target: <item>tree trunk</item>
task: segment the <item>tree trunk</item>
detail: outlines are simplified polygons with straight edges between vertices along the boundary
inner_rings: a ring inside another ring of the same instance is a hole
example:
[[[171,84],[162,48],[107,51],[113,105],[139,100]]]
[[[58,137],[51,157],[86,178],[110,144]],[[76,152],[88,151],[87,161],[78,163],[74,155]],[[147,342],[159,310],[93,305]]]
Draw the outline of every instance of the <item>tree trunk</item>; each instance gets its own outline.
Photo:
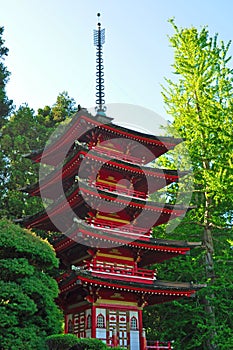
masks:
[[[203,237],[203,243],[206,251],[205,254],[204,261],[207,280],[212,282],[215,279],[214,261],[213,262],[214,249],[212,233],[209,224],[210,220],[210,210],[211,200],[205,192],[205,204],[204,225],[205,225]],[[215,296],[213,291],[210,296],[211,301],[204,296],[202,302],[204,304],[206,313],[210,322],[211,331],[210,332],[210,337],[206,341],[206,348],[209,350],[218,350],[218,345],[214,341],[216,334],[216,323],[215,310],[212,304],[211,300],[214,300]]]

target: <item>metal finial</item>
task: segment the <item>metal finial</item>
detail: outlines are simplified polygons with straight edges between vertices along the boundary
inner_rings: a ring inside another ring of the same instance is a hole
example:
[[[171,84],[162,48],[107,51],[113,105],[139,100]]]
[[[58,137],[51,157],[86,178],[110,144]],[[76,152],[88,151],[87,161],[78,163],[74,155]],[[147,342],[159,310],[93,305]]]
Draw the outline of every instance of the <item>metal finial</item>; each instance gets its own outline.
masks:
[[[98,22],[98,29],[94,31],[94,46],[95,44],[97,50],[96,55],[96,90],[96,109],[97,113],[102,112],[102,113],[106,111],[105,101],[104,99],[105,95],[104,90],[104,74],[103,57],[102,46],[105,42],[105,29],[101,29],[101,24],[102,23]],[[97,13],[97,17],[99,18],[101,13]]]

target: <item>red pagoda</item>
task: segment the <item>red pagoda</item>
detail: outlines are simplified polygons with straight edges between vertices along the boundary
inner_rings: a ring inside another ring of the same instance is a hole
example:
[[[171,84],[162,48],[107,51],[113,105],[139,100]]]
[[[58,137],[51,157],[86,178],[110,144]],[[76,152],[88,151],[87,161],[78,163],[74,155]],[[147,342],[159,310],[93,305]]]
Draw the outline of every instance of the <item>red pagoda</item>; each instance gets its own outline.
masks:
[[[47,164],[54,169],[37,184],[25,189],[31,196],[41,196],[50,200],[51,204],[42,212],[34,216],[23,218],[25,227],[56,232],[60,232],[53,244],[60,262],[61,274],[58,279],[60,292],[58,302],[65,314],[65,333],[75,333],[78,337],[91,338],[99,338],[112,347],[119,345],[131,350],[147,350],[143,329],[142,313],[145,306],[192,296],[200,286],[189,283],[168,282],[157,279],[156,271],[149,267],[171,258],[189,253],[190,249],[200,245],[200,243],[152,238],[153,227],[163,224],[184,214],[187,209],[181,206],[158,203],[151,200],[150,196],[162,188],[178,180],[184,173],[178,175],[177,171],[153,168],[149,166],[150,162],[173,148],[183,140],[170,137],[158,137],[125,128],[114,124],[112,118],[105,116],[101,50],[105,34],[98,23],[98,29],[95,33],[98,63],[97,86],[97,113],[95,118],[83,108],[76,114],[64,132],[55,139],[42,151],[32,153],[30,157],[33,161]],[[169,349],[171,345],[167,344],[160,348]],[[159,341],[155,348],[160,349]]]

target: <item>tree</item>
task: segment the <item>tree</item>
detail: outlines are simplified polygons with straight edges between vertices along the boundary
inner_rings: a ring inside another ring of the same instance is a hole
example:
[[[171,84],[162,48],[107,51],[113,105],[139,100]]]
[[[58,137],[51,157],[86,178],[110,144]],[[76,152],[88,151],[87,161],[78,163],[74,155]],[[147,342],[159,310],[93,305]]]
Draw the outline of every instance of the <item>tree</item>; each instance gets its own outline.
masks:
[[[161,268],[161,276],[168,277],[172,267],[177,280],[190,278],[201,282],[207,281],[208,287],[200,293],[194,303],[187,302],[173,303],[171,312],[173,320],[176,313],[178,332],[171,327],[173,323],[169,322],[170,332],[178,338],[177,349],[228,349],[233,340],[230,331],[232,324],[232,300],[230,296],[232,292],[232,253],[230,249],[229,238],[231,228],[233,202],[232,198],[233,182],[232,162],[233,156],[233,133],[232,123],[233,101],[233,72],[229,65],[230,58],[228,52],[230,44],[218,43],[218,36],[210,37],[206,27],[199,31],[195,28],[179,29],[171,19],[175,34],[169,39],[174,51],[174,61],[173,68],[177,78],[173,80],[166,79],[167,85],[163,89],[163,94],[168,113],[172,116],[173,120],[168,128],[169,132],[176,136],[180,136],[184,138],[192,163],[191,169],[193,174],[194,188],[191,204],[197,206],[186,217],[182,224],[172,234],[175,239],[187,238],[188,232],[202,240],[204,249],[203,253],[191,255],[192,265],[189,260],[176,262],[177,260],[165,263],[166,268],[164,275]],[[165,306],[161,306],[159,317],[166,315],[164,311]],[[193,279],[189,274],[188,269],[193,273]],[[195,270],[191,269],[194,263]]]
[[[3,62],[5,58],[8,54],[8,50],[4,45],[4,41],[2,37],[4,31],[4,27],[0,27],[0,130],[3,125],[4,125],[9,114],[12,108],[12,100],[7,99],[5,88],[7,83],[9,79],[10,74],[6,67],[4,66]]]
[[[38,109],[38,120],[40,121],[48,127],[54,127],[58,125],[60,123],[72,117],[73,114],[77,112],[77,108],[76,105],[75,100],[68,95],[68,92],[64,91],[58,95],[56,102],[52,107],[46,106],[42,109]]]
[[[54,301],[58,294],[58,287],[56,282],[51,276],[53,272],[58,266],[58,260],[52,247],[45,241],[44,241],[31,232],[20,228],[19,226],[15,225],[5,219],[0,222],[0,331],[0,338],[1,350],[16,350],[20,349],[31,350],[45,350],[45,337],[54,333],[58,333],[61,329],[61,314]]]
[[[39,166],[38,164],[32,164],[31,160],[24,157],[25,154],[29,154],[34,150],[43,149],[52,132],[61,122],[66,123],[76,111],[75,102],[73,98],[69,97],[68,92],[64,92],[58,96],[57,101],[52,107],[47,106],[43,109],[39,109],[37,114],[27,105],[20,106],[18,110],[13,113],[6,124],[2,129],[1,150],[2,157],[0,159],[1,164],[0,177],[0,199],[1,197],[0,213],[1,217],[5,216],[9,218],[19,218],[26,215],[30,215],[38,212],[43,208],[41,200],[37,197],[30,197],[19,189],[37,182]]]
[[[0,137],[2,134],[2,128],[7,122],[7,118],[9,114],[12,109],[12,101],[7,98],[5,88],[7,83],[9,79],[10,74],[7,69],[4,65],[4,60],[5,58],[8,54],[8,50],[4,45],[4,41],[2,37],[4,31],[4,27],[0,27]],[[0,175],[0,193],[4,187],[4,181],[6,165],[6,160],[3,153],[2,149],[0,144],[0,170],[1,168]]]
[[[1,145],[4,163],[4,166],[1,170],[2,181],[0,189],[1,199],[1,217],[5,216],[9,218],[19,218],[24,215],[36,213],[38,211],[43,208],[38,197],[29,198],[27,194],[20,191],[20,188],[33,183],[37,181],[38,165],[33,163],[28,159],[22,156],[29,153],[33,150],[42,147],[46,141],[49,132],[43,124],[39,124],[33,110],[26,105],[19,108],[11,117],[6,125],[2,129],[2,136]]]

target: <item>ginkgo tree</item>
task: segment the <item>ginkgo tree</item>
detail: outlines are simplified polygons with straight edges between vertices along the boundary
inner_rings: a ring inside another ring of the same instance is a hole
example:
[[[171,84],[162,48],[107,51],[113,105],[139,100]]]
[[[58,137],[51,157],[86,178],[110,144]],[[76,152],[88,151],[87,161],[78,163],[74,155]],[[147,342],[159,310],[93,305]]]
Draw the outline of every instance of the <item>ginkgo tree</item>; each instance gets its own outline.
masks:
[[[193,278],[207,283],[207,288],[199,294],[197,305],[186,303],[176,304],[177,319],[180,324],[179,334],[181,346],[177,344],[177,349],[227,349],[233,340],[229,331],[232,326],[229,316],[231,312],[232,274],[232,252],[228,241],[231,231],[233,207],[233,119],[233,72],[229,55],[230,42],[226,44],[218,39],[218,35],[211,37],[207,27],[199,29],[193,27],[187,28],[178,28],[173,20],[169,20],[174,30],[174,35],[170,37],[170,43],[174,52],[174,61],[173,65],[174,79],[167,79],[162,92],[167,111],[172,117],[172,121],[167,129],[170,134],[183,138],[191,160],[190,172],[192,176],[193,186],[193,194],[190,204],[196,207],[187,214],[185,221],[172,234],[178,238],[188,239],[199,238],[203,243],[203,250],[198,257],[196,253],[191,259],[196,269],[193,273]],[[170,266],[176,273],[176,279],[191,277],[188,271],[192,265],[189,260],[185,262],[177,262],[173,260],[167,264],[166,276],[169,276]],[[186,310],[190,315],[190,329],[188,329],[188,320]],[[170,329],[170,334],[176,334],[175,330]],[[161,158],[160,163],[169,163]],[[186,319],[186,328],[181,324]],[[195,323],[196,331],[193,326]]]

